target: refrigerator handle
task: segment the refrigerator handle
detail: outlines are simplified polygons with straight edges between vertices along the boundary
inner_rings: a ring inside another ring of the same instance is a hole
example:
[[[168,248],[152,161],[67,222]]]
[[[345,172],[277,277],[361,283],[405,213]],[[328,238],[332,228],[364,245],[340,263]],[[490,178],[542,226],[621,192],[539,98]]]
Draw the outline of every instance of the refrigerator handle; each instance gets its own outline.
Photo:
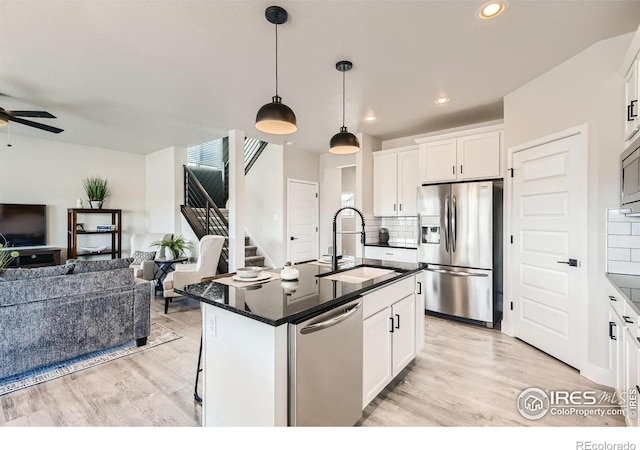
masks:
[[[456,251],[457,236],[456,215],[457,217],[456,195],[452,196],[451,227],[451,242],[452,252]]]
[[[445,248],[448,253],[449,251],[449,195],[446,195],[445,199],[445,203],[444,208],[445,206],[444,223],[445,245]]]

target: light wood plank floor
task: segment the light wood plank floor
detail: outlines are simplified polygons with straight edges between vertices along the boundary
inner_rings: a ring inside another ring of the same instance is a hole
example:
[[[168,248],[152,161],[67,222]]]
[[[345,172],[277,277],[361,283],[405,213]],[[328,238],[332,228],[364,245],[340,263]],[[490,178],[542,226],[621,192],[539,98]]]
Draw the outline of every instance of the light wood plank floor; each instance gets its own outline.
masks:
[[[526,344],[494,330],[429,316],[425,320],[426,347],[403,373],[366,408],[359,425],[369,426],[620,426],[624,424],[622,416],[547,416],[538,421],[527,421],[516,411],[516,399],[522,390],[529,387],[572,390],[587,389],[611,392],[608,388],[594,384],[582,377],[573,369]],[[152,301],[152,320],[179,332],[183,338],[92,368],[0,397],[0,426],[200,426],[201,406],[193,400],[193,386],[198,353],[201,325],[200,306],[196,301],[186,299],[172,302],[167,315],[163,314],[163,300],[159,297]]]

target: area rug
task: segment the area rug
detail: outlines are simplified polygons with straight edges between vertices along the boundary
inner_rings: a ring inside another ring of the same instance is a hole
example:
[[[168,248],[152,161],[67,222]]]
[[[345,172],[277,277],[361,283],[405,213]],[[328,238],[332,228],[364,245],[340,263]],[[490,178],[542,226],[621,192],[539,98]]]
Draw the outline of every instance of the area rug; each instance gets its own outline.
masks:
[[[145,346],[137,347],[135,341],[95,352],[37,369],[18,375],[0,379],[0,396],[28,387],[38,384],[89,368],[132,354],[181,338],[182,336],[172,330],[157,323],[151,321],[151,331]]]

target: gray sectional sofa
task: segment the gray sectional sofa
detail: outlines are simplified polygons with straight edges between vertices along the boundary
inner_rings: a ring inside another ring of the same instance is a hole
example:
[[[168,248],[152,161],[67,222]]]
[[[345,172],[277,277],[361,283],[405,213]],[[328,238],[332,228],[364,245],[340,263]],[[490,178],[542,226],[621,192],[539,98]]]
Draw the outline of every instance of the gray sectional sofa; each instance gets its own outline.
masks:
[[[150,331],[150,305],[152,293],[150,282],[136,279],[130,267],[131,258],[101,261],[69,260],[66,265],[29,269],[9,269],[0,272],[0,379],[33,369],[79,356],[88,353],[133,341],[139,346],[145,345]]]

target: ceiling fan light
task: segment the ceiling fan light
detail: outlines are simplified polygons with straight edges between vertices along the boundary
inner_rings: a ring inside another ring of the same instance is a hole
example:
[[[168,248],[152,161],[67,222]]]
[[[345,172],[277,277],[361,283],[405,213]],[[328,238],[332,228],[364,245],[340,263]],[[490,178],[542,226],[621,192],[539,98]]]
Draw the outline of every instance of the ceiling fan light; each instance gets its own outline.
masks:
[[[297,120],[295,115],[291,108],[281,102],[281,97],[274,96],[271,103],[266,104],[260,108],[256,116],[256,120],[255,127],[260,131],[271,134],[284,135],[293,133],[297,131]]]
[[[330,147],[329,152],[333,154],[349,154],[358,152],[360,150],[358,138],[353,134],[349,132],[346,127],[341,127],[340,132],[336,134],[331,138],[330,143]]]

